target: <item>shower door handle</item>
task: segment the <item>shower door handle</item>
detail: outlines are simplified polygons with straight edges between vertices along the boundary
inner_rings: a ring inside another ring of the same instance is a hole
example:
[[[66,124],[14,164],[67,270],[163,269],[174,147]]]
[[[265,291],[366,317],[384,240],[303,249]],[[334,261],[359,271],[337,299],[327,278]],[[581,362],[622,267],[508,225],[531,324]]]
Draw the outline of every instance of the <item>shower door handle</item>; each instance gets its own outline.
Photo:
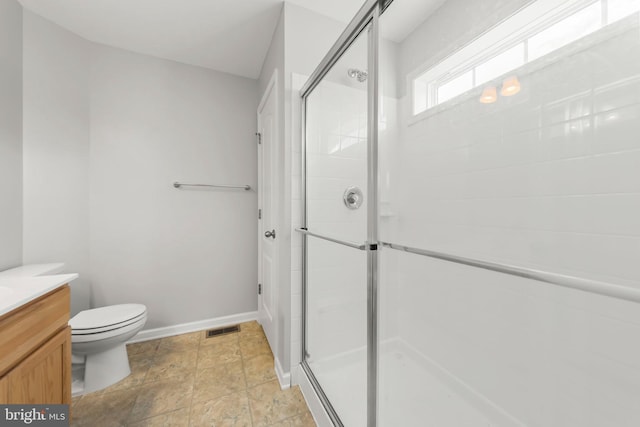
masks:
[[[271,231],[266,231],[264,234],[266,238],[271,238],[275,239],[276,237],[276,233],[275,229]]]

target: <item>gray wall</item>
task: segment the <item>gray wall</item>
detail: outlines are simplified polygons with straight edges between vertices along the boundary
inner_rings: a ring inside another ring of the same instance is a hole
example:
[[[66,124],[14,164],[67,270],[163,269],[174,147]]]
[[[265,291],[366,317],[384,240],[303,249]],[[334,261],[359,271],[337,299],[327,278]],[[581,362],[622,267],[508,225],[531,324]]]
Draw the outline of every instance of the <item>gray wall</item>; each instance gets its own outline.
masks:
[[[90,225],[91,233],[91,274],[94,306],[132,302],[144,302],[149,310],[148,329],[257,310],[257,193],[241,191],[174,189],[173,181],[221,184],[250,184],[255,190],[257,183],[257,151],[255,142],[258,81],[97,45],[94,51],[91,76]]]
[[[282,83],[284,75],[284,24],[284,4],[281,9],[279,19],[272,38],[271,43],[262,66],[261,72],[258,79],[259,89],[260,99],[264,94],[273,74],[274,70],[278,70],[278,75],[279,85]],[[279,100],[281,100],[282,96],[279,96]],[[281,85],[279,90],[283,89]]]
[[[66,271],[79,273],[80,277],[72,283],[72,314],[88,307],[91,284],[89,248],[89,79],[89,64],[91,43],[26,10],[24,14],[24,73],[23,77],[24,105],[24,252],[24,263],[66,262]]]
[[[0,2],[0,271],[22,264],[22,8],[15,0],[5,0]]]
[[[257,278],[256,211],[256,192],[174,190],[173,181],[257,185],[257,163],[255,136],[258,81],[90,43],[35,15],[25,12],[25,126],[25,262],[65,261],[69,271],[80,271],[81,279],[73,284],[74,311],[92,306],[133,302],[145,303],[149,310],[147,329],[254,311],[257,307],[255,287]]]

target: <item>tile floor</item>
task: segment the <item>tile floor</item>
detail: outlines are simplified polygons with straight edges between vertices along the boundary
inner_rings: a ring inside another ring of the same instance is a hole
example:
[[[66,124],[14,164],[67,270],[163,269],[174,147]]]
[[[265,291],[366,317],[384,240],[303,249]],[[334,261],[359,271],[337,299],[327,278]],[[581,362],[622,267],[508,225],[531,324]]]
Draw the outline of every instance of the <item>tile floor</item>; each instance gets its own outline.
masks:
[[[130,376],[108,388],[73,399],[72,410],[72,426],[110,427],[115,426],[177,426],[310,427],[316,425],[297,386],[286,390],[281,390],[273,368],[273,357],[261,327],[257,322],[242,323],[240,332],[206,339],[203,331],[132,344],[127,347],[132,371]]]

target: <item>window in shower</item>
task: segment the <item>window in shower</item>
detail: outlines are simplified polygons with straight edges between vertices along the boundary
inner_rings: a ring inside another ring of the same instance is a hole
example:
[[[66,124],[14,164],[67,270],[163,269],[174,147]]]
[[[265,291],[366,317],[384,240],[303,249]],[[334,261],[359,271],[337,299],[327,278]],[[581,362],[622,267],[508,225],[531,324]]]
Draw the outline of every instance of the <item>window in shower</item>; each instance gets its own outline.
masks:
[[[539,0],[522,10],[485,33],[444,60],[424,71],[419,72],[412,80],[413,116],[418,115],[431,108],[464,94],[477,87],[517,69],[527,63],[543,57],[588,35],[611,23],[618,21],[640,11],[640,0],[600,0],[595,2],[571,1],[559,4],[555,1]]]

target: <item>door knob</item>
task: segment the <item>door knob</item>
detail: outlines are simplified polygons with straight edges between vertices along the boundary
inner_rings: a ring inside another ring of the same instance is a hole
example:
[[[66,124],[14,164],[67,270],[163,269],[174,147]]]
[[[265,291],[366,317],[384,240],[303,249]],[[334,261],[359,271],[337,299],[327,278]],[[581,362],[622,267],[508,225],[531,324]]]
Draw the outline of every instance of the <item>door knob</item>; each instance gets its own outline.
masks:
[[[270,238],[270,237],[274,239],[276,238],[276,231],[274,230],[270,231],[266,231],[264,235],[266,236],[264,237]]]

